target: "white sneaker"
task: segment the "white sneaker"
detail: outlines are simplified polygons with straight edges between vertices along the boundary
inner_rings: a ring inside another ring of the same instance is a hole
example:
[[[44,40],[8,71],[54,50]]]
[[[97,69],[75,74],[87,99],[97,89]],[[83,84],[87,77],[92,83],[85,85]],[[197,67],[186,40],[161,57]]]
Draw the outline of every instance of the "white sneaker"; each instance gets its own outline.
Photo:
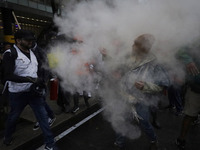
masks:
[[[91,94],[92,93],[88,92],[88,97],[91,98]]]
[[[40,126],[39,127],[39,122],[36,122],[33,128],[34,131],[38,130]]]
[[[52,118],[53,119],[49,118],[48,119],[49,126],[52,126],[56,119],[56,117]]]

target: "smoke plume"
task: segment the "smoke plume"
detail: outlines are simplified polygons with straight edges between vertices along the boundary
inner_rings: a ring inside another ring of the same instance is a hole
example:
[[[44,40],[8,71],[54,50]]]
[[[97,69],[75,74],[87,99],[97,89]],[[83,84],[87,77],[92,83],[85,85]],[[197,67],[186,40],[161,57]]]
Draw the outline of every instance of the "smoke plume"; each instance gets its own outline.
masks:
[[[52,47],[52,52],[58,53],[59,62],[57,67],[55,70],[63,79],[62,85],[70,92],[86,90],[95,93],[95,88],[98,82],[106,83],[112,71],[116,69],[125,60],[124,56],[131,52],[134,39],[142,34],[148,33],[154,35],[156,41],[153,46],[152,51],[157,57],[159,62],[168,66],[171,73],[176,74],[181,77],[184,77],[184,72],[181,68],[177,69],[177,60],[175,59],[175,55],[178,49],[197,39],[200,33],[200,0],[88,0],[79,2],[69,1],[63,4],[64,6],[61,17],[55,17],[54,21],[59,28],[59,31],[69,37],[75,37],[81,39],[82,42],[76,43],[63,43]],[[125,116],[129,107],[126,103],[121,101],[117,95],[118,89],[114,83],[110,85],[110,81],[106,88],[100,90],[104,105],[106,106],[105,116],[111,123],[116,132],[119,132],[131,138],[139,138],[140,132],[136,126],[132,126],[130,122],[128,122]],[[87,62],[88,62],[90,69],[98,70],[91,75],[77,75],[77,70]],[[106,64],[102,61],[102,56],[99,51],[101,49],[105,49],[107,53],[112,59],[112,63]],[[78,50],[78,54],[72,54],[72,49]],[[92,66],[89,64],[95,64]]]

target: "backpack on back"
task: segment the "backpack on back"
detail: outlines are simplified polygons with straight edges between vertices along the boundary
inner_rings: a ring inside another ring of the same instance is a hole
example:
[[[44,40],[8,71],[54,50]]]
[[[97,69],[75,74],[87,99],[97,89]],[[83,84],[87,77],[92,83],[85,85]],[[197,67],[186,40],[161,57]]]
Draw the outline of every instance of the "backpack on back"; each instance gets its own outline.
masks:
[[[5,62],[2,60],[0,64],[0,80],[1,84],[3,84],[4,85],[6,81],[5,82],[4,68],[8,66],[5,65]],[[4,55],[4,54],[9,52],[12,58],[13,57],[15,59],[16,59],[18,55],[17,56],[17,52],[15,48],[13,47],[9,49],[11,50],[10,51],[6,50],[3,55]]]

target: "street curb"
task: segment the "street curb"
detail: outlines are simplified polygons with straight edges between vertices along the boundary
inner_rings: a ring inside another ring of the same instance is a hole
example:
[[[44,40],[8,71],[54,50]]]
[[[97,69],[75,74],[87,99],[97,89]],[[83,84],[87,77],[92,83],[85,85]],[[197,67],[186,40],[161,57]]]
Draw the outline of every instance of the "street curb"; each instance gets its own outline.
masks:
[[[57,125],[52,127],[51,129],[54,135],[57,135],[61,133],[69,128],[83,119],[88,116],[92,113],[96,111],[101,108],[100,104],[96,103],[98,104],[95,104],[89,108],[77,114],[74,114],[74,117],[69,118],[71,119],[66,120],[63,122]],[[44,144],[43,141],[43,135],[41,134],[37,136],[25,143],[21,145],[14,149],[12,150],[23,150],[21,149],[30,150],[34,150],[38,148],[39,147]]]

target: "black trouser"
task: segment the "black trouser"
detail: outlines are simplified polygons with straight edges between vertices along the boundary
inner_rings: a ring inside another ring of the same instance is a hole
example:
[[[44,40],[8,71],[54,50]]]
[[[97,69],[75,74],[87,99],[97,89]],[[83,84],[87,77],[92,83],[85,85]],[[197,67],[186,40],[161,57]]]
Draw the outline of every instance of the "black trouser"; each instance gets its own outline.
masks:
[[[62,109],[64,109],[66,104],[66,106],[69,105],[70,105],[70,94],[71,96],[70,92],[66,91],[65,92],[61,86],[59,86],[58,94],[58,98],[57,103]]]

